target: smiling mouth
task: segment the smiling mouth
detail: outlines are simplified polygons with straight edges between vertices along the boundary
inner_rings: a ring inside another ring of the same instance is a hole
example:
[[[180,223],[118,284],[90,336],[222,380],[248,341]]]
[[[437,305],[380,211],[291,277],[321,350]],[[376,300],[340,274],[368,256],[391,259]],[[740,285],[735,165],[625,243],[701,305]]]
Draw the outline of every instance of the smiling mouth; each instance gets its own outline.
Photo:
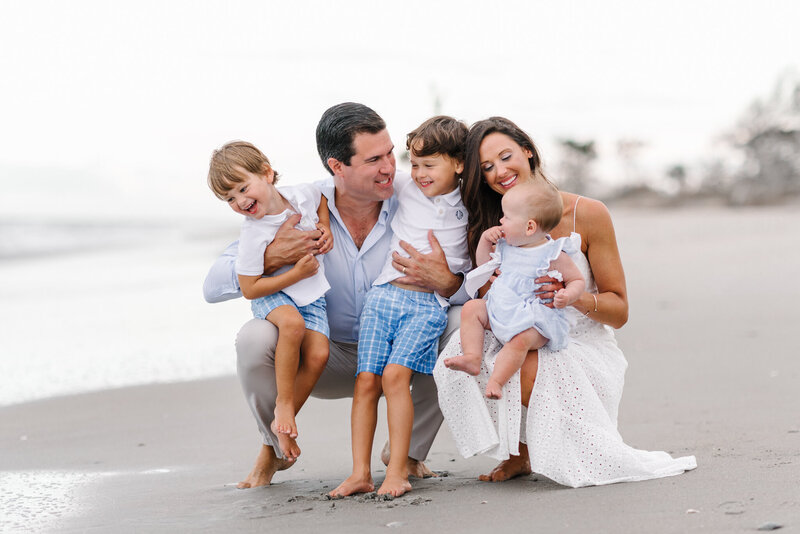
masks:
[[[245,211],[251,214],[255,212],[257,201],[254,200],[253,202],[243,209]]]
[[[387,177],[387,178],[381,181],[379,181],[375,182],[379,185],[384,186],[392,183],[392,179],[391,177]]]
[[[516,181],[517,177],[517,175],[515,174],[509,178],[504,181],[500,182],[501,187],[508,187]]]
[[[426,181],[422,180],[417,182],[422,187],[426,187],[432,184],[434,182],[432,181]]]

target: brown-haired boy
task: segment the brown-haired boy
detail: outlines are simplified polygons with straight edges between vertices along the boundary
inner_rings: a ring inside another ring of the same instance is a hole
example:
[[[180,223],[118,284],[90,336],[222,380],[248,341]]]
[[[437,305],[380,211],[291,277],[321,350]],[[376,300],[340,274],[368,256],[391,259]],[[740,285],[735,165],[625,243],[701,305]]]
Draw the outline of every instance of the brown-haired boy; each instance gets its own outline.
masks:
[[[386,396],[391,454],[384,481],[377,493],[398,496],[411,490],[406,466],[413,421],[413,406],[409,390],[412,373],[431,374],[436,361],[438,343],[447,321],[447,300],[425,288],[404,283],[406,272],[397,270],[391,254],[367,295],[360,320],[357,375],[351,416],[353,467],[352,475],[329,494],[334,498],[374,490],[371,472],[371,454],[377,415],[377,405],[381,392]],[[450,117],[440,116],[429,119],[407,136],[407,143],[412,165],[411,179],[395,179],[394,189],[400,206],[391,223],[394,234],[391,247],[398,254],[409,256],[399,244],[404,240],[422,254],[432,252],[428,234],[432,231],[442,247],[451,272],[466,272],[470,266],[466,240],[467,216],[458,187],[459,176],[463,169],[463,149],[468,130],[465,124]]]

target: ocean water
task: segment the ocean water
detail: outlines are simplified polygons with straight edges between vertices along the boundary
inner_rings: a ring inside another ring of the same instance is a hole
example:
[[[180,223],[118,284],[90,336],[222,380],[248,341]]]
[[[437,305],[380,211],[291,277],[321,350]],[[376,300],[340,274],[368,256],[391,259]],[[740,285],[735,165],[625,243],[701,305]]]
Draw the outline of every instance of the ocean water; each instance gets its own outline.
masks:
[[[211,305],[202,300],[202,283],[208,269],[223,247],[238,234],[235,224],[227,226],[194,224],[74,222],[67,224],[21,222],[0,220],[0,406],[63,395],[147,383],[180,381],[235,373],[234,339],[239,327],[250,317],[249,305],[242,299]]]

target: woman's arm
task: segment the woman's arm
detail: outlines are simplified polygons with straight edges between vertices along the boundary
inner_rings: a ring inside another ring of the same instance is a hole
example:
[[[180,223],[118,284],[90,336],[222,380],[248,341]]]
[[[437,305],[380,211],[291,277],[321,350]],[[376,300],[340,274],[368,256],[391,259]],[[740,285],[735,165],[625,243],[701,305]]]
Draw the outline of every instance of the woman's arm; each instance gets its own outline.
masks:
[[[577,217],[577,228],[587,246],[586,254],[598,289],[597,296],[585,291],[573,305],[577,309],[595,321],[617,328],[622,327],[628,320],[628,307],[626,283],[610,213],[605,205],[600,201],[584,198],[580,205]]]
[[[239,284],[244,297],[250,300],[270,295],[278,292],[304,279],[314,275],[317,271],[319,267],[319,263],[313,255],[309,254],[302,257],[295,265],[292,269],[275,276],[266,277],[256,276],[238,275]]]

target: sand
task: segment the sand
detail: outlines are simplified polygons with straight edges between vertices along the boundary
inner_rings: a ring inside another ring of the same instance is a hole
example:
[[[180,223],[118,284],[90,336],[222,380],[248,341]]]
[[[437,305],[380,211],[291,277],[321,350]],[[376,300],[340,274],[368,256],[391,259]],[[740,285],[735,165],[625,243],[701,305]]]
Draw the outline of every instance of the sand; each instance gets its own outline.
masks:
[[[580,489],[567,489],[536,475],[501,484],[478,483],[474,478],[494,465],[489,458],[460,458],[445,427],[440,431],[426,464],[448,476],[414,481],[412,493],[390,502],[358,498],[330,501],[322,496],[349,473],[349,401],[311,401],[299,417],[303,454],[295,467],[276,475],[273,486],[239,491],[234,484],[249,471],[259,443],[235,377],[126,388],[39,401],[0,408],[0,531],[115,532],[219,531],[368,532],[389,528],[410,532],[509,530],[595,532],[750,532],[769,522],[783,526],[782,532],[800,532],[800,353],[793,343],[800,313],[799,209],[740,210],[698,209],[663,212],[613,211],[630,293],[631,320],[617,335],[630,364],[620,414],[620,429],[627,442],[639,448],[666,450],[677,456],[696,454],[699,466],[695,471],[667,479]],[[378,481],[384,473],[376,455],[386,436],[385,423],[380,419],[373,473]]]

